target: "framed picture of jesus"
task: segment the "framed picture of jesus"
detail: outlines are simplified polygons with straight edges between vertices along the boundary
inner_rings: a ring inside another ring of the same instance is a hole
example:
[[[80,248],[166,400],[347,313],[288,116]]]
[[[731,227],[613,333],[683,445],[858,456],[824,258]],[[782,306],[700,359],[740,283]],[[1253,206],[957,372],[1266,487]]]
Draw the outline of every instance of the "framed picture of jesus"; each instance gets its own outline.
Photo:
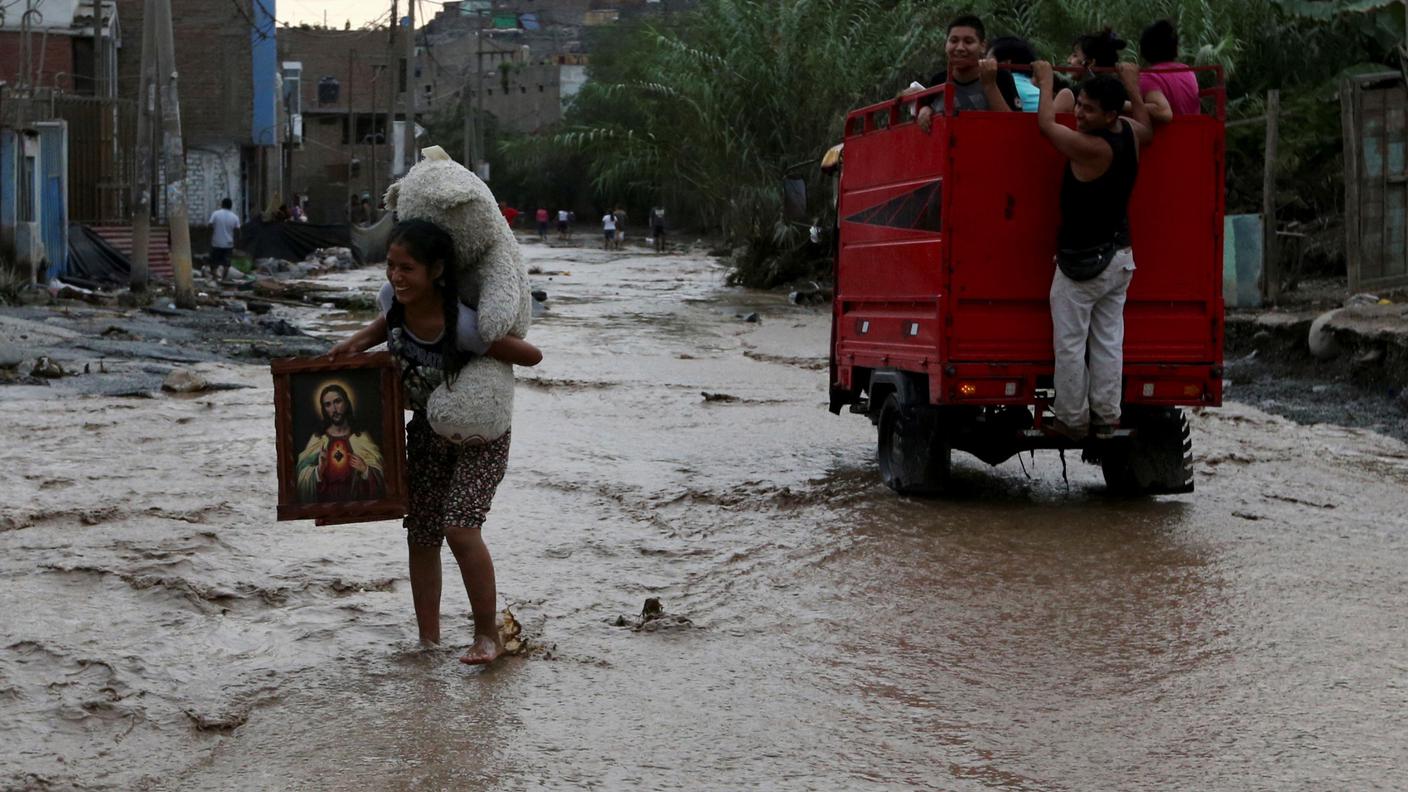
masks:
[[[383,352],[329,358],[287,358],[271,362],[274,389],[279,491],[277,513],[278,520],[313,519],[320,525],[393,519],[405,516],[407,495],[404,421],[397,367],[391,355]]]

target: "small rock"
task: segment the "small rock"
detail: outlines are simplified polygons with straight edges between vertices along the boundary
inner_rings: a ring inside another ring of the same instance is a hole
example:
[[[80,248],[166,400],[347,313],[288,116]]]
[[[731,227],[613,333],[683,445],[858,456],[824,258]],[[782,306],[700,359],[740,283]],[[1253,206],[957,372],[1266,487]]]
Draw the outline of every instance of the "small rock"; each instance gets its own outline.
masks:
[[[224,303],[224,307],[227,311],[238,314],[249,312],[249,307],[245,302],[238,300],[229,300]]]
[[[65,376],[65,371],[61,365],[47,356],[41,356],[35,363],[31,372],[31,376],[49,379],[56,379]]]
[[[0,344],[0,369],[17,369],[25,359],[25,356],[18,347],[10,344]]]
[[[18,303],[25,306],[46,305],[50,304],[54,301],[48,290],[41,288],[25,288],[18,293]]]
[[[279,336],[302,336],[307,334],[285,320],[281,319],[265,319],[259,323],[274,335]]]
[[[272,308],[272,304],[266,302],[250,300],[247,304],[248,311],[257,315],[264,315],[269,313]]]
[[[743,321],[749,323],[756,323],[760,322],[760,315],[756,312],[752,312],[743,317]]]
[[[1313,321],[1308,334],[1308,344],[1311,354],[1318,360],[1325,361],[1330,360],[1338,356],[1341,350],[1336,340],[1332,329],[1328,327],[1328,323],[1339,313],[1339,308],[1322,314]]]
[[[163,390],[179,393],[189,393],[205,391],[209,386],[208,381],[198,373],[188,368],[177,368],[167,375],[162,384]]]
[[[530,293],[533,299],[540,302],[546,302],[548,299],[548,295],[546,291],[540,290],[535,290]]]

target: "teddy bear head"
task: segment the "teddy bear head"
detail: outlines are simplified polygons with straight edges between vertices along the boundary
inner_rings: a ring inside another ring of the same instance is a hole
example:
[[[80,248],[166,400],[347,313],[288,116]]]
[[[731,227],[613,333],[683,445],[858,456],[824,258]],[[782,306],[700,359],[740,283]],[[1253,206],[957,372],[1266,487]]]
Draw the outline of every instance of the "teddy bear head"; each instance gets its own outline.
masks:
[[[422,219],[435,223],[448,231],[456,243],[461,301],[478,309],[481,335],[488,340],[495,340],[511,332],[517,335],[525,335],[531,316],[531,298],[526,271],[516,240],[487,185],[476,175],[452,159],[438,146],[424,149],[425,159],[415,165],[399,180],[390,186],[385,195],[386,206],[395,211],[399,220]]]

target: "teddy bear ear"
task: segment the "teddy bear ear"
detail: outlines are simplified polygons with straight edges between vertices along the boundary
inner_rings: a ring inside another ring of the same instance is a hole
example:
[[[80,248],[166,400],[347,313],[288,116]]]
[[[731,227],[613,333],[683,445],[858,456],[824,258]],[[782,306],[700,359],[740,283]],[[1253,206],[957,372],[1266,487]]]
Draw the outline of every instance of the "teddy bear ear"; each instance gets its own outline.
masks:
[[[400,188],[400,183],[398,181],[391,184],[387,189],[384,195],[383,200],[388,211],[393,211],[397,208],[397,204]]]

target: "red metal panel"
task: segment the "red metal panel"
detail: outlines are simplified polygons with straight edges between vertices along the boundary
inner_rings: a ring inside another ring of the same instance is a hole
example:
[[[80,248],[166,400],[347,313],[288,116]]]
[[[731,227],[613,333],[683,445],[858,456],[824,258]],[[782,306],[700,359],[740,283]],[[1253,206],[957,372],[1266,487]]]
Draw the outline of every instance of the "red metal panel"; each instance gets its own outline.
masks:
[[[835,310],[837,363],[843,384],[849,384],[849,366],[892,367],[920,371],[937,362],[943,334],[938,311],[944,287],[940,209],[945,136],[942,118],[929,134],[922,133],[913,120],[912,101],[887,103],[852,113],[843,156],[862,165],[842,169],[838,207],[841,242],[839,250]]]
[[[1065,161],[1039,132],[1035,115],[972,112],[937,118],[931,135],[918,130],[906,103],[888,102],[858,111],[849,116],[838,207],[841,240],[837,271],[835,355],[841,384],[851,386],[851,366],[892,367],[927,374],[935,400],[955,399],[962,376],[1021,382],[1018,395],[992,397],[993,383],[975,384],[966,402],[998,403],[1031,400],[1038,378],[1050,377],[1052,362],[1048,297],[1059,221],[1059,189]],[[1218,94],[1218,117],[1181,117],[1158,130],[1154,144],[1142,151],[1140,175],[1130,207],[1137,270],[1126,307],[1126,388],[1130,402],[1156,404],[1217,404],[1221,402],[1222,324],[1221,277],[1223,193],[1223,131]],[[942,210],[912,223],[912,197],[939,186]],[[1154,396],[1143,395],[1152,382]]]

